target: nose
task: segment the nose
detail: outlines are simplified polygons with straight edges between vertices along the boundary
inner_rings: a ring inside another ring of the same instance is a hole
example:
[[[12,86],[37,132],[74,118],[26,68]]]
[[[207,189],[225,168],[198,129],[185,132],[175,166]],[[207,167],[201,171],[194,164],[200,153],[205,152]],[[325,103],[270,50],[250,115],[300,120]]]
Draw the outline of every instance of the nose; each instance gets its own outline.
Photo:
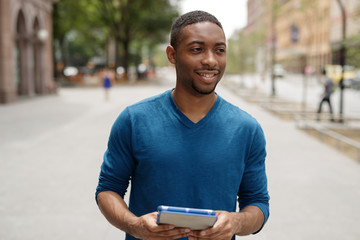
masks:
[[[217,66],[217,60],[214,52],[210,50],[209,50],[205,52],[204,51],[203,57],[201,62],[202,64],[207,66],[211,68],[213,68]]]

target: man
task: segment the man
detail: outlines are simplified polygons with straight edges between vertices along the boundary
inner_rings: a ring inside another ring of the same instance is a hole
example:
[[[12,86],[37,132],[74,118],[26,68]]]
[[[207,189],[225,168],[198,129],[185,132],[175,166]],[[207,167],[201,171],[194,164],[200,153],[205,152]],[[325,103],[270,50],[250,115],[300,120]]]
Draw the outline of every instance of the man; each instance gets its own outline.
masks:
[[[128,107],[122,112],[112,127],[107,150],[104,157],[97,190],[97,200],[100,209],[109,222],[127,233],[127,239],[235,239],[234,235],[247,235],[259,231],[266,221],[269,214],[267,183],[265,171],[265,140],[261,128],[255,119],[243,111],[227,102],[215,93],[215,89],[224,72],[226,64],[226,39],[221,24],[214,16],[202,11],[194,11],[181,16],[174,22],[171,32],[171,42],[166,51],[168,59],[176,68],[176,85],[174,89]],[[158,205],[212,209],[217,210],[218,219],[213,227],[199,231],[156,224],[156,210]],[[129,209],[123,199],[130,180],[131,186]],[[240,212],[236,212],[236,201],[238,197]]]
[[[334,88],[334,84],[333,81],[325,74],[327,73],[325,67],[322,72],[323,75],[325,79],[324,86],[324,92],[323,92],[321,101],[320,101],[317,113],[317,118],[318,122],[320,119],[320,115],[322,110],[322,106],[324,102],[327,102],[329,107],[330,116],[330,120],[333,121],[334,121],[333,112],[331,102],[331,96],[333,92]]]

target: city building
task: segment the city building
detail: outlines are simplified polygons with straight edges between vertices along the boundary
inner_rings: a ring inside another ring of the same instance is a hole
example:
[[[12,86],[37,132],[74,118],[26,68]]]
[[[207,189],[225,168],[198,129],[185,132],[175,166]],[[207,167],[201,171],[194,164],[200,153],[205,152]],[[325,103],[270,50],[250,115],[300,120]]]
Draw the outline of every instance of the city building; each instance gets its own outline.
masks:
[[[55,86],[53,78],[53,62],[52,39],[52,4],[59,0],[1,0],[0,3],[0,96],[0,103],[8,103],[16,101],[20,97],[29,97],[39,95],[47,94],[53,90]]]
[[[330,23],[329,20],[330,4],[331,0],[314,1],[294,0],[288,0],[278,4],[280,5],[272,12],[276,15],[275,29],[276,39],[276,61],[284,66],[287,70],[292,72],[301,73],[305,71],[309,73],[315,72],[319,73],[323,66],[331,60],[331,56],[329,36]]]
[[[267,50],[265,56],[269,67],[274,63],[281,64],[288,72],[301,73],[320,73],[323,67],[328,64],[340,64],[340,50],[343,37],[343,22],[346,22],[346,39],[359,33],[360,28],[359,19],[356,15],[356,11],[359,11],[360,1],[356,0],[341,0],[344,6],[345,20],[342,17],[342,12],[338,0],[321,0],[317,1],[309,0],[248,0],[248,23],[244,31],[248,33],[261,29],[265,27],[267,38],[266,46]]]

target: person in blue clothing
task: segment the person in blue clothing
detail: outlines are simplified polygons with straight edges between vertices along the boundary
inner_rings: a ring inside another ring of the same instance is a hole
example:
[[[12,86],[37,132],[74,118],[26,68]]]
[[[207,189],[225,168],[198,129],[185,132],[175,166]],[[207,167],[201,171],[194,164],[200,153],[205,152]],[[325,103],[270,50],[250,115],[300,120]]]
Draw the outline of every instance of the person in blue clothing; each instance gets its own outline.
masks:
[[[170,45],[165,49],[169,62],[175,65],[176,73],[176,81],[175,88],[127,107],[118,117],[112,127],[107,148],[101,168],[96,194],[96,200],[101,211],[108,221],[116,227],[127,233],[126,239],[235,239],[235,235],[247,235],[259,232],[269,218],[269,199],[265,168],[266,146],[264,134],[260,125],[252,116],[228,102],[215,92],[216,87],[224,73],[226,65],[226,39],[221,23],[211,14],[201,11],[195,11],[184,14],[175,20],[171,28]],[[218,218],[213,227],[196,231],[185,228],[177,228],[171,225],[157,224],[157,208],[160,205],[195,208],[214,209]],[[131,182],[129,206],[124,200],[124,196]],[[237,212],[237,201],[239,208]]]
[[[108,100],[109,98],[109,92],[112,85],[111,82],[111,78],[110,80],[109,74],[107,70],[104,71],[103,83],[103,87],[105,91],[105,100]]]

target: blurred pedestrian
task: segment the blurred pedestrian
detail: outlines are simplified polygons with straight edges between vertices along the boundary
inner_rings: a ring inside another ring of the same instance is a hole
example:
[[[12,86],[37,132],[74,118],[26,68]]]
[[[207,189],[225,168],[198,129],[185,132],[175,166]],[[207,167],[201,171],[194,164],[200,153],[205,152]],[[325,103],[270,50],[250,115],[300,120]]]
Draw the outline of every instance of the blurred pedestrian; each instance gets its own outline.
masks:
[[[109,98],[109,92],[112,86],[111,79],[107,70],[105,70],[103,78],[103,86],[105,93],[105,100],[108,100]]]
[[[322,71],[322,73],[324,77],[324,85],[323,83],[324,89],[323,94],[322,94],[317,113],[317,120],[320,121],[320,115],[322,111],[322,106],[324,102],[328,103],[330,115],[330,120],[333,121],[334,121],[333,112],[331,101],[331,96],[334,90],[334,84],[331,78],[328,77],[327,74],[325,67]]]
[[[179,17],[172,25],[170,45],[166,49],[168,61],[176,66],[176,83],[175,88],[130,106],[121,113],[113,125],[101,170],[96,195],[99,208],[110,223],[127,233],[126,239],[221,239],[234,240],[236,235],[248,235],[259,231],[268,219],[269,213],[269,200],[265,167],[266,148],[264,135],[260,125],[252,116],[225,100],[214,91],[224,73],[226,64],[226,38],[220,22],[211,14],[201,11],[194,11]],[[159,205],[212,209],[216,210],[217,221],[213,227],[197,231],[186,228],[176,228],[171,225],[156,225],[157,217],[156,210]],[[129,185],[131,180],[131,187],[129,209],[123,199]],[[236,201],[238,201],[240,211],[236,212]]]

